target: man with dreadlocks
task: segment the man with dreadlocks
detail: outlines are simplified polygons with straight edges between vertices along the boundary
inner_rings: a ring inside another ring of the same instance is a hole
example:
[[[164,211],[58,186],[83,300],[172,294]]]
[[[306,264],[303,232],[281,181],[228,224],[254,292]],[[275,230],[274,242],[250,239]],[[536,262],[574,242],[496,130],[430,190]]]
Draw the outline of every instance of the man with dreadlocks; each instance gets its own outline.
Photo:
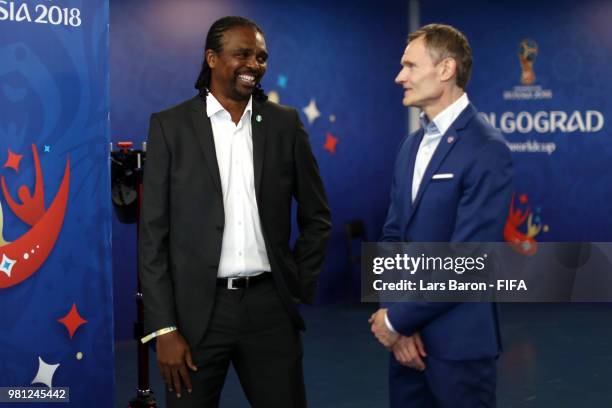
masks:
[[[253,21],[240,17],[225,17],[215,22],[208,31],[202,69],[195,86],[199,93],[195,98],[151,116],[140,230],[140,274],[145,312],[145,341],[156,338],[158,366],[168,387],[167,400],[169,407],[217,407],[229,363],[233,364],[248,400],[255,407],[306,407],[300,333],[304,326],[296,304],[312,302],[331,228],[330,213],[318,168],[298,113],[293,109],[269,102],[259,83],[266,70],[268,55],[262,30]],[[297,202],[298,237],[294,247],[289,248],[292,198]]]

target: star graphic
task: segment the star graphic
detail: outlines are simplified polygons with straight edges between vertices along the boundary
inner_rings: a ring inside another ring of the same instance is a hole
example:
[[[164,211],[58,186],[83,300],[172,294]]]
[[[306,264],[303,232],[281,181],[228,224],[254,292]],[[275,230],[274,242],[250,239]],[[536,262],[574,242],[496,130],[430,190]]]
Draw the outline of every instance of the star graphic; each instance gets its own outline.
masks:
[[[32,381],[31,384],[41,383],[47,385],[50,389],[52,386],[52,382],[54,374],[56,370],[61,364],[48,364],[42,360],[42,359],[39,355],[39,366],[38,371],[35,377]]]
[[[312,98],[307,106],[303,108],[303,112],[307,117],[309,124],[312,124],[320,115],[320,113],[318,109],[317,110],[316,102],[314,98]]]
[[[2,256],[2,260],[0,264],[0,271],[3,272],[10,278],[12,269],[13,267],[17,262],[16,260],[11,259],[4,254]]]
[[[45,153],[49,153],[51,150],[51,146],[47,145],[44,145],[44,151]]]
[[[282,75],[278,75],[277,84],[280,88],[285,89],[286,87],[288,78],[284,75],[280,74]]]
[[[519,196],[519,200],[521,204],[525,204],[528,200],[528,198],[527,194],[522,194]]]
[[[19,163],[23,156],[18,154],[13,153],[9,148],[8,153],[8,158],[3,167],[15,169],[16,173],[19,169]]]
[[[71,339],[74,334],[79,327],[87,322],[87,320],[83,319],[78,312],[77,308],[75,303],[73,303],[72,307],[69,313],[60,319],[57,321],[61,323],[66,327],[69,333]]]
[[[324,145],[324,149],[328,151],[332,154],[336,154],[336,146],[339,140],[330,133],[328,131],[326,134],[326,140]]]

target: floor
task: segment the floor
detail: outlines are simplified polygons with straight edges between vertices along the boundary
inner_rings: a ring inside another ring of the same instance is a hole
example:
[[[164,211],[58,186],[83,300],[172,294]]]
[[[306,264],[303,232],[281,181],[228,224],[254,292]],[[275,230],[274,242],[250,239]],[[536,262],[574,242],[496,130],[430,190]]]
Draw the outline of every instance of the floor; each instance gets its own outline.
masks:
[[[574,408],[612,407],[612,305],[604,304],[500,304],[504,350],[498,366],[498,406],[503,408],[534,407]],[[336,305],[304,308],[303,313],[308,328],[303,336],[305,357],[304,367],[309,406],[317,408],[375,408],[388,406],[387,393],[387,352],[375,342],[369,330],[367,319],[375,305]],[[135,349],[133,342],[120,342],[116,346],[117,407],[127,407],[128,400],[134,397],[137,381]],[[249,407],[234,372],[229,373],[223,392],[221,407]],[[151,386],[158,396],[158,407],[164,408],[163,385],[151,354]]]

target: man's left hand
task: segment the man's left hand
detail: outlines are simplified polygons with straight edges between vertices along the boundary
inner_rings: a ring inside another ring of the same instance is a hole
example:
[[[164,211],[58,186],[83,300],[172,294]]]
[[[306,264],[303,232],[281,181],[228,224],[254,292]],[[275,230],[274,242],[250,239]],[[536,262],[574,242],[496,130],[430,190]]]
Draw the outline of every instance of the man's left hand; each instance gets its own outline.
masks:
[[[382,308],[373,314],[368,321],[371,325],[371,330],[374,334],[380,343],[387,349],[391,349],[397,341],[399,337],[399,334],[391,331],[387,326],[385,320],[387,309]]]

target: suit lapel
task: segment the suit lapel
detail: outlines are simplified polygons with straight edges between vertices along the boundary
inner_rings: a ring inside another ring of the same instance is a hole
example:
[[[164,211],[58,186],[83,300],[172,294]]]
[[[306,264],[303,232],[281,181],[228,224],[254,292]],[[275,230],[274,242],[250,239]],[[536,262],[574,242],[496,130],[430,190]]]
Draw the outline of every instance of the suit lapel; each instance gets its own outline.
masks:
[[[222,196],[222,192],[219,169],[216,154],[212,129],[210,118],[207,117],[205,99],[199,96],[198,96],[193,99],[191,116],[196,132],[196,137],[202,150],[207,168],[215,186],[219,194]]]
[[[416,210],[425,191],[428,187],[434,174],[439,168],[449,153],[459,140],[460,132],[469,122],[477,112],[473,105],[471,104],[466,107],[455,121],[451,125],[442,137],[427,167],[422,179],[416,196],[406,222],[409,223]],[[416,152],[412,164],[413,168],[416,158]]]
[[[262,176],[264,159],[267,130],[267,122],[271,119],[267,117],[264,103],[253,100],[252,107],[251,123],[252,131],[253,153],[254,177],[256,196],[259,197]]]

